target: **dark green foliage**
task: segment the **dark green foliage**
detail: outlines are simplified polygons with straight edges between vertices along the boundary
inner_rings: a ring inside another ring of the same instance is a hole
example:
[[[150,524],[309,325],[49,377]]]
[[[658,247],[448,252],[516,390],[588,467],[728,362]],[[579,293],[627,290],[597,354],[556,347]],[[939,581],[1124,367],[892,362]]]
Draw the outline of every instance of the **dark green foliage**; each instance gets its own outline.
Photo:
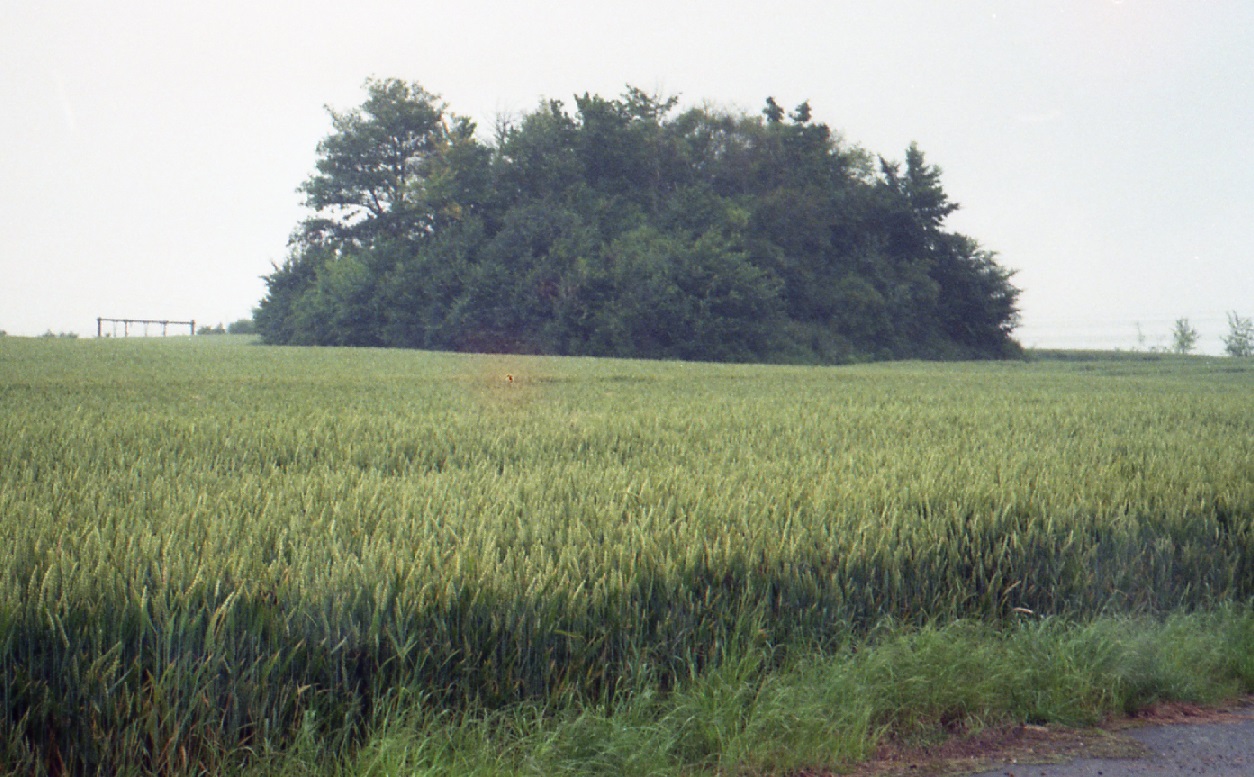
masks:
[[[572,112],[555,99],[513,122],[502,122],[491,144],[478,140],[472,122],[446,114],[443,103],[415,83],[369,80],[365,104],[349,113],[331,112],[334,130],[318,147],[317,171],[301,188],[312,214],[295,232],[288,261],[274,269],[254,321],[264,341],[269,343],[409,347],[470,351],[603,355],[703,360],[831,362],[870,358],[997,358],[1016,355],[1017,291],[994,255],[968,237],[943,230],[945,220],[957,207],[942,190],[939,170],[912,144],[903,164],[874,158],[815,121],[808,101],[787,112],[770,97],[760,117],[701,107],[675,113],[676,101],[631,88],[620,98],[578,95]]]

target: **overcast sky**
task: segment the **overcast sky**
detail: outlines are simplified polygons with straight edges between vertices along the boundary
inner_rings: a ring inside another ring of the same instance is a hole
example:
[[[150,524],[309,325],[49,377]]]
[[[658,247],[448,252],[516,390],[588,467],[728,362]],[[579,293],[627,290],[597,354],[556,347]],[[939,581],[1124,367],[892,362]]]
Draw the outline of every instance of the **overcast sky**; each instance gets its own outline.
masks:
[[[1202,331],[1204,350],[1218,353],[1227,310],[1254,317],[1254,2],[1244,0],[861,0],[509,2],[110,2],[0,0],[0,329],[19,336],[59,330],[94,336],[96,316],[187,319],[213,324],[247,317],[266,290],[261,277],[285,257],[287,237],[304,212],[295,189],[313,170],[316,143],[331,129],[324,105],[347,110],[364,100],[363,81],[369,76],[414,79],[489,132],[497,114],[532,110],[542,97],[566,100],[585,91],[613,98],[630,85],[756,113],[769,95],[790,109],[804,100],[850,143],[898,160],[913,140],[943,172],[945,189],[963,207],[948,224],[998,252],[1023,289],[1021,341],[1028,346],[1136,347],[1139,323],[1144,347],[1167,344],[1172,321],[1186,316]]]

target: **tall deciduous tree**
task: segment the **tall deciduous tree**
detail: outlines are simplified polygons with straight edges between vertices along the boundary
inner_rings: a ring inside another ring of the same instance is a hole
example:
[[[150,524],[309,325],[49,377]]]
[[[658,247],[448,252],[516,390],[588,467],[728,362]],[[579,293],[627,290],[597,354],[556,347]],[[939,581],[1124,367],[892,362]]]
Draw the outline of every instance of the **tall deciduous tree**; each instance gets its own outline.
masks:
[[[297,236],[311,242],[368,244],[377,238],[398,239],[426,232],[434,221],[425,185],[434,163],[449,144],[450,136],[442,102],[419,85],[395,79],[371,80],[366,83],[368,98],[360,107],[343,113],[328,108],[334,131],[318,144],[316,171],[299,189],[312,213]],[[464,123],[459,130],[463,137],[466,133]]]

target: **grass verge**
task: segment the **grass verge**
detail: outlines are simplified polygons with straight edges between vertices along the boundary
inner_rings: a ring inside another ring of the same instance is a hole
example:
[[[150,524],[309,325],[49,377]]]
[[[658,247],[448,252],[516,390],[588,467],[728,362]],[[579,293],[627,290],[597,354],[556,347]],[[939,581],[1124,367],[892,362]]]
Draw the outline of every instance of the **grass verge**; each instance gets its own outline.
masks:
[[[1212,611],[1163,617],[1121,616],[1074,622],[1059,618],[1033,619],[998,627],[966,620],[914,629],[885,624],[865,639],[825,655],[750,645],[664,696],[643,683],[612,710],[571,699],[545,707],[529,705],[455,715],[426,705],[421,698],[398,697],[378,718],[365,745],[348,754],[322,745],[316,721],[309,721],[294,747],[282,753],[259,753],[244,772],[252,777],[302,774],[467,776],[494,775],[791,775],[837,772],[869,759],[884,744],[925,747],[999,726],[1018,724],[1090,725],[1164,701],[1215,703],[1254,691],[1254,609],[1229,605]]]

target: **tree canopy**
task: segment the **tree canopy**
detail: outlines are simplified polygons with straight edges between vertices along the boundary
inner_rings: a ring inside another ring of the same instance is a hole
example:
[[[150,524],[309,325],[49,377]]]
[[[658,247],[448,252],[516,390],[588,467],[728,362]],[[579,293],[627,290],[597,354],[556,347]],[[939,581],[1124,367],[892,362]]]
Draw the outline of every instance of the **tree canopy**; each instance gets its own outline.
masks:
[[[349,113],[331,112],[333,132],[318,145],[314,174],[300,187],[310,214],[294,231],[287,259],[266,278],[268,291],[255,313],[258,332],[269,343],[409,347],[451,350],[742,361],[836,362],[872,358],[995,358],[1016,354],[1017,289],[995,255],[972,238],[945,230],[946,217],[958,208],[941,188],[941,171],[913,144],[902,163],[873,156],[814,120],[808,101],[787,112],[771,97],[759,116],[703,107],[676,110],[678,102],[631,87],[615,100],[584,93],[568,105],[552,99],[513,121],[501,120],[491,141],[418,84],[389,79],[367,81],[367,101]]]

